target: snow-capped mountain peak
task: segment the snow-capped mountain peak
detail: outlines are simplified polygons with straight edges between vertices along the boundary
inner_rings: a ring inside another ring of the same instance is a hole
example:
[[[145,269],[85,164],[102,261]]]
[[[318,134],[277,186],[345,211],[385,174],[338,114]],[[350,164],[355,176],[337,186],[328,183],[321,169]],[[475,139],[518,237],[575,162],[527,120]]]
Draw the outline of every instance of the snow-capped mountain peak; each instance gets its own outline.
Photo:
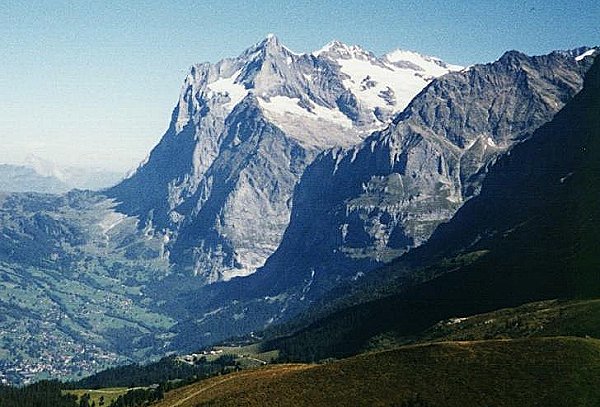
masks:
[[[370,117],[362,118],[373,125],[384,125],[394,113],[403,110],[417,93],[427,85],[434,78],[462,68],[454,65],[449,65],[436,58],[421,55],[413,52],[398,50],[379,58],[372,53],[357,46],[349,46],[337,41],[333,41],[313,54],[331,61],[337,66],[343,77],[343,85],[352,95],[363,108],[371,112]]]
[[[319,50],[313,52],[312,54],[317,57],[327,57],[334,60],[339,58],[348,59],[352,58],[365,59],[375,58],[374,54],[357,45],[348,45],[338,40],[333,40]]]
[[[332,40],[320,49],[312,52],[312,56],[313,55],[317,57],[324,53],[326,53],[341,47],[345,47],[346,45],[337,40]]]
[[[259,54],[264,53],[268,51],[279,51],[283,48],[281,43],[277,37],[273,34],[268,34],[267,36],[243,52],[243,54],[239,57],[251,59],[258,56]]]
[[[248,93],[253,93],[266,116],[283,130],[303,143],[321,148],[353,144],[369,133],[386,125],[393,114],[401,111],[420,90],[435,77],[462,68],[446,64],[437,58],[424,56],[414,52],[397,50],[381,58],[357,45],[348,45],[336,40],[330,42],[320,50],[310,54],[298,54],[285,47],[275,35],[270,34],[246,50],[238,58],[227,58],[215,64],[201,64],[193,66],[184,85],[177,112],[176,128],[179,133],[195,113],[209,109],[220,112],[226,118]],[[324,130],[329,134],[344,134],[342,138],[324,136]]]
[[[301,56],[306,54],[295,52],[283,44],[275,34],[270,33],[263,39],[247,49],[240,55],[240,59],[254,60],[258,58],[264,59],[274,55],[282,54],[286,57],[292,55],[297,56]]]
[[[400,67],[358,46],[332,41],[321,51],[311,54],[298,54],[286,48],[275,35],[267,35],[264,39],[248,48],[237,57],[192,66],[185,80],[170,128],[145,162],[124,182],[110,191],[124,205],[121,209],[156,228],[163,229],[172,237],[166,250],[172,254],[172,260],[195,273],[203,275],[207,283],[253,273],[276,248],[289,220],[289,199],[302,170],[316,155],[329,148],[354,146],[377,129],[387,126],[392,116],[402,110],[433,78],[449,71],[437,65],[439,71],[429,72],[426,68],[412,69]],[[255,224],[240,224],[239,219],[255,219]],[[263,236],[247,239],[257,230],[264,231]]]

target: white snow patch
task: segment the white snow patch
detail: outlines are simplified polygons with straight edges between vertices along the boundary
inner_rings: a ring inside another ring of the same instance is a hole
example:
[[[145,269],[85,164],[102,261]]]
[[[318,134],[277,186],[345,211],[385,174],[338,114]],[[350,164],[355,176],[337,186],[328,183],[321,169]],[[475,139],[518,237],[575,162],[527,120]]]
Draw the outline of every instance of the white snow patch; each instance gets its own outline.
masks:
[[[350,57],[355,58],[368,59],[372,54],[361,47],[357,45],[348,45],[341,42],[337,40],[333,40],[327,44],[322,48],[316,51],[312,52],[312,55],[318,57],[324,54],[334,52],[338,54],[344,55],[346,58]]]
[[[244,86],[235,82],[241,71],[241,70],[235,73],[230,77],[220,78],[206,86],[213,93],[229,96],[230,101],[223,105],[226,110],[231,110],[247,95],[248,91]]]
[[[317,56],[317,57],[324,53],[331,51],[331,50],[340,45],[345,45],[339,42],[340,41],[333,40],[328,43],[320,49],[313,52],[312,51],[312,55]]]
[[[416,76],[414,70],[401,69],[391,66],[382,67],[374,64],[370,60],[356,59],[340,59],[336,61],[341,67],[341,71],[350,77],[343,81],[344,86],[351,91],[359,100],[365,106],[372,109],[387,105],[387,101],[378,95],[382,92],[386,92],[388,87],[393,91],[395,100],[393,103],[394,110],[403,110],[417,93],[421,91],[430,81],[425,77]],[[371,87],[364,85],[368,81],[372,81],[376,84]]]
[[[576,57],[575,58],[576,61],[580,61],[584,59],[585,57],[594,55],[594,54],[596,50],[595,49],[591,49],[581,54]]]
[[[303,53],[298,53],[294,51],[283,45],[282,44],[282,48],[290,54],[297,56],[301,56],[306,55]]]
[[[436,76],[440,76],[452,71],[459,71],[465,68],[459,65],[445,64],[447,67],[441,66],[444,64],[440,59],[435,57],[425,56],[416,52],[397,49],[385,55],[383,58],[390,62],[395,63],[404,61],[409,62],[418,66],[425,70],[429,75]]]
[[[379,59],[374,58],[366,52],[357,47],[346,47],[342,49],[349,51],[343,57],[336,59],[342,72],[350,77],[343,81],[345,87],[351,91],[366,108],[373,109],[377,107],[395,111],[402,111],[414,97],[434,78],[445,74],[451,71],[463,69],[463,67],[454,65],[445,65],[440,59],[425,56],[410,51],[396,50]],[[338,43],[329,45],[319,52],[324,52],[333,47],[344,47]],[[403,61],[408,62],[407,66],[403,67],[394,65]]]
[[[313,268],[311,271],[311,275],[309,280],[305,287],[303,288],[302,293],[303,294],[301,298],[300,297],[300,301],[304,301],[305,299],[305,295],[307,294],[311,287],[314,281],[315,271]]]
[[[259,100],[260,107],[269,112],[281,115],[293,115],[316,119],[324,120],[335,123],[343,127],[350,128],[352,127],[352,121],[338,109],[331,109],[315,104],[312,112],[304,108],[299,105],[300,100],[297,98],[291,98],[284,96],[274,96],[268,101],[261,98]]]
[[[291,137],[308,148],[314,148],[323,149],[333,147],[349,147],[360,142],[363,138],[354,127],[351,120],[336,108],[328,108],[314,103],[310,111],[299,105],[299,99],[282,96],[275,96],[267,100],[259,97],[258,102],[267,118]]]

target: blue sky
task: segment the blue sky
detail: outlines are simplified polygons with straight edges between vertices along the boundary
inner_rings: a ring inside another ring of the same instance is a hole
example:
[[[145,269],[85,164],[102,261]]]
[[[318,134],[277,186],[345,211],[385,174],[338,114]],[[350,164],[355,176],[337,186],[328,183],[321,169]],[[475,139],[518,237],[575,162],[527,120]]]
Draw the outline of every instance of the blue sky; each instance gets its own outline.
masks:
[[[314,1],[232,0],[210,1],[175,0],[171,1],[23,1],[1,0],[0,12],[0,162],[19,162],[31,153],[69,165],[104,167],[123,171],[136,165],[159,139],[166,128],[183,79],[190,64],[237,55],[270,32],[275,33],[285,45],[297,52],[308,52],[319,48],[332,39],[363,46],[379,55],[398,47],[437,56],[449,62],[465,65],[496,60],[505,50],[517,49],[534,55],[584,45],[600,45],[600,1],[483,1],[404,1],[374,0]]]

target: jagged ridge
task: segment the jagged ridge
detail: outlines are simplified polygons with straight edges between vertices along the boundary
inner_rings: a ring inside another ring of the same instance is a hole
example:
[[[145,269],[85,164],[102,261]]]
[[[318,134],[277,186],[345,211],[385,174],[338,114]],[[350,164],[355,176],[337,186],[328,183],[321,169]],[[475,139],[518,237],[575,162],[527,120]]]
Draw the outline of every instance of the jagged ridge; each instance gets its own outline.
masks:
[[[182,269],[192,271],[208,283],[253,273],[278,246],[289,219],[293,190],[304,169],[318,153],[329,147],[354,145],[372,131],[382,126],[434,77],[457,68],[446,66],[439,61],[413,54],[410,66],[390,57],[378,58],[356,46],[350,47],[339,43],[318,54],[297,54],[284,47],[275,36],[269,36],[236,58],[195,65],[185,80],[179,101],[173,113],[170,127],[148,158],[132,176],[107,192],[121,203],[119,209],[127,214],[139,216],[143,225],[167,236],[167,248],[172,262]]]

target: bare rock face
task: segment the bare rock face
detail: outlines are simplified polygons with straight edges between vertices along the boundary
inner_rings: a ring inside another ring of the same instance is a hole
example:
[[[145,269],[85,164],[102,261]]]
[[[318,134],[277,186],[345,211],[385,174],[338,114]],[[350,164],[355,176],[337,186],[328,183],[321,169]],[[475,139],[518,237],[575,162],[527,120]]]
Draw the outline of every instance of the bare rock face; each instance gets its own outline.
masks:
[[[478,194],[490,166],[502,155],[510,154],[512,147],[528,139],[535,130],[547,122],[582,88],[584,75],[591,65],[593,58],[579,58],[580,53],[558,52],[533,58],[511,50],[494,63],[476,66],[438,78],[417,95],[404,111],[397,115],[389,127],[373,134],[352,148],[334,148],[320,154],[305,170],[294,192],[290,222],[277,249],[257,272],[247,277],[200,290],[195,296],[191,308],[204,310],[202,318],[191,317],[185,325],[190,332],[205,332],[223,337],[259,329],[274,323],[284,321],[309,307],[313,302],[344,281],[356,280],[373,268],[426,241],[437,225],[450,219],[464,202]],[[244,316],[233,319],[232,315]]]
[[[279,263],[280,259],[289,264],[299,258],[308,270],[330,262],[335,258],[365,258],[378,262],[388,260],[424,242],[438,224],[449,219],[466,200],[477,194],[488,167],[498,156],[525,139],[537,128],[551,119],[558,110],[581,89],[584,75],[590,63],[576,61],[572,56],[557,52],[546,56],[530,57],[512,50],[492,64],[474,66],[466,70],[445,75],[427,86],[394,121],[389,128],[373,134],[360,144],[350,149],[336,149],[323,153],[306,170],[295,195],[291,221],[280,248],[267,263],[266,268]]]
[[[197,275],[207,284],[253,273],[277,248],[289,220],[293,191],[306,166],[321,152],[332,147],[350,147],[360,142],[373,131],[386,126],[393,114],[403,109],[414,96],[435,77],[459,68],[447,65],[436,59],[413,53],[393,54],[380,58],[360,48],[333,42],[315,54],[297,54],[284,47],[273,35],[250,48],[237,58],[223,60],[215,64],[202,64],[193,66],[185,81],[168,130],[143,164],[128,178],[106,193],[120,202],[119,211],[139,217],[143,226],[167,236],[166,249],[173,264]],[[411,59],[411,64],[401,62],[403,57]]]

